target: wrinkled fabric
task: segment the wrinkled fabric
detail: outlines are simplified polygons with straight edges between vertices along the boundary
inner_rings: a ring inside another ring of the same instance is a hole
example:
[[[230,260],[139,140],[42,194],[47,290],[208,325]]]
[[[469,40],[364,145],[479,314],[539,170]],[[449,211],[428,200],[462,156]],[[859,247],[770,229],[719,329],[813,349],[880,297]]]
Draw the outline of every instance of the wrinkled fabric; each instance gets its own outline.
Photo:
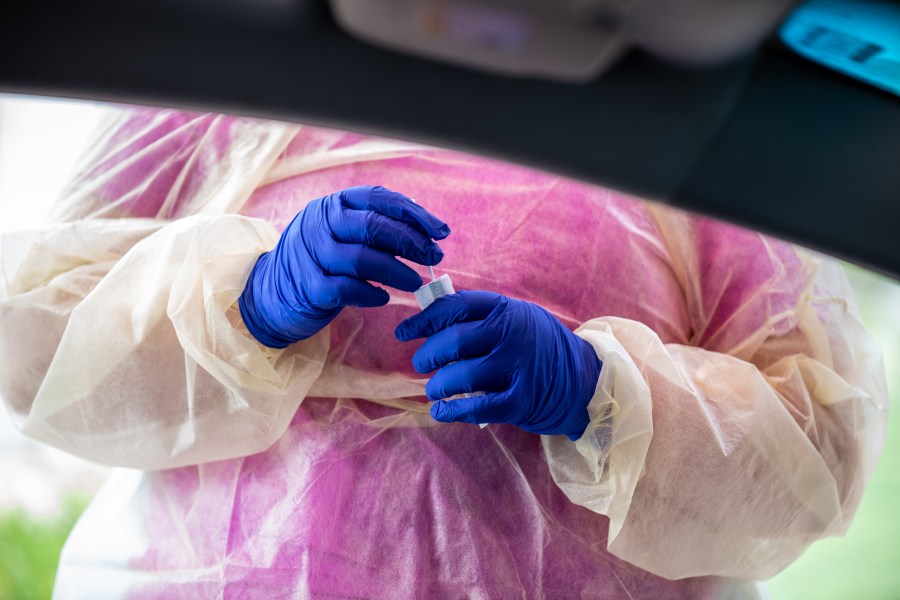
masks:
[[[3,237],[0,313],[0,393],[24,433],[98,462],[158,471],[118,473],[97,497],[66,542],[57,582],[57,597],[90,596],[98,588],[123,597],[259,597],[684,598],[741,596],[753,589],[733,578],[768,578],[795,559],[813,540],[846,531],[882,447],[887,401],[881,356],[861,325],[843,272],[832,261],[764,236],[559,177],[472,156],[332,130],[141,108],[111,122],[55,212],[56,225]],[[561,436],[538,437],[510,426],[438,425],[427,414],[423,380],[410,366],[416,345],[396,342],[392,329],[417,309],[412,295],[392,291],[390,304],[378,309],[347,309],[323,332],[281,351],[257,344],[242,325],[235,303],[255,261],[306,202],[344,187],[379,184],[407,194],[452,226],[441,267],[459,289],[485,289],[540,304],[591,344],[604,365],[588,410],[592,422],[576,444]]]

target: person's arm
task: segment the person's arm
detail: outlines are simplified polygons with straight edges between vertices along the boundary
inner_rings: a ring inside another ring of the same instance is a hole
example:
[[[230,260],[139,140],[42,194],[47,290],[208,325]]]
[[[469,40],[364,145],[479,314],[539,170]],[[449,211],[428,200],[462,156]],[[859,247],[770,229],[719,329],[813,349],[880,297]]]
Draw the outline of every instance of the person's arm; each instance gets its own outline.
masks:
[[[243,204],[290,141],[296,127],[285,124],[166,110],[136,108],[112,112],[50,216],[55,223],[32,231],[5,234],[0,242],[2,285],[0,292],[0,395],[24,433],[75,454],[106,464],[156,469],[261,451],[277,437],[321,368],[328,340],[318,340],[276,354],[258,345],[244,327],[235,303],[258,255],[276,245],[277,231],[266,222],[224,214]],[[198,213],[213,215],[176,221],[170,219]]]
[[[345,306],[384,306],[390,295],[370,281],[412,292],[423,284],[420,275],[394,257],[435,265],[443,255],[433,239],[447,237],[450,228],[410,199],[382,187],[359,186],[311,201],[280,236],[264,221],[235,215],[190,217],[170,223],[146,220],[88,220],[60,225],[37,234],[16,234],[3,239],[3,268],[7,284],[0,303],[0,352],[7,372],[0,389],[24,433],[62,449],[104,463],[148,469],[166,468],[248,455],[265,449],[280,436],[323,368],[330,336],[318,335]]]
[[[609,551],[653,573],[672,578],[706,575],[767,579],[796,559],[813,540],[846,531],[882,448],[888,405],[880,352],[865,331],[854,308],[845,276],[836,263],[753,233],[669,210],[656,210],[657,223],[670,251],[672,268],[681,281],[693,327],[692,345],[663,344],[654,332],[638,322],[616,318],[597,319],[584,324],[576,333],[593,345],[603,365],[596,391],[588,407],[591,423],[576,444],[552,436],[543,439],[554,480],[573,502],[610,516]]]
[[[227,117],[141,109],[115,118],[61,202],[54,218],[65,221],[36,231],[5,234],[0,243],[0,394],[24,434],[86,458],[111,465],[158,469],[242,456],[264,450],[281,435],[322,369],[328,349],[329,335],[316,335],[346,305],[372,306],[385,303],[389,294],[362,281],[368,279],[413,291],[422,278],[393,256],[434,265],[442,257],[439,249],[419,226],[440,238],[450,229],[407,198],[382,188],[356,188],[311,201],[280,239],[275,227],[264,221],[226,213],[245,202],[290,140],[291,126]],[[97,215],[177,217],[198,213],[180,220],[101,218]]]
[[[2,236],[2,255],[5,289],[0,297],[0,394],[24,434],[69,452],[105,464],[154,470],[245,455],[264,450],[282,433],[323,366],[329,336],[317,336],[283,350],[268,350],[248,335],[236,303],[258,255],[274,246],[278,238],[275,228],[264,221],[233,215],[212,218],[194,217],[173,222],[149,220],[86,220]]]

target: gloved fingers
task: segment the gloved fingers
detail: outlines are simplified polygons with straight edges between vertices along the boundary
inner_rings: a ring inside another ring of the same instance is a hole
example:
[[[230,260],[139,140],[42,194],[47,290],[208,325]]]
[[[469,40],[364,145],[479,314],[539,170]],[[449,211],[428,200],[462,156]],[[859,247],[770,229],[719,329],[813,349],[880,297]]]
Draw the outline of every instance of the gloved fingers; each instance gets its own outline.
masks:
[[[433,401],[451,397],[455,395],[483,391],[494,392],[502,390],[508,385],[509,379],[504,370],[485,357],[475,358],[452,363],[439,369],[426,385],[426,396]]]
[[[358,210],[372,210],[381,214],[417,227],[433,239],[438,240],[446,238],[450,233],[450,229],[448,225],[404,195],[387,189],[381,186],[360,186],[343,190],[338,194],[344,206]]]
[[[487,354],[495,347],[501,336],[499,329],[485,326],[484,321],[475,321],[455,324],[429,337],[412,358],[412,365],[418,373],[428,373],[455,361],[483,356]]]
[[[390,297],[386,291],[361,280],[346,276],[339,275],[337,276],[327,276],[321,279],[314,292],[312,300],[316,308],[323,310],[328,310],[345,306],[368,307],[377,307],[385,305],[389,301]]]
[[[474,396],[448,400],[441,400],[434,403],[430,409],[430,413],[433,419],[439,422],[446,423],[456,422],[473,423],[485,422],[478,420],[477,413],[480,406],[484,401],[484,396]]]
[[[443,259],[443,251],[425,233],[410,225],[372,211],[364,211],[340,207],[339,218],[331,222],[331,226],[335,239],[341,242],[361,244],[380,250],[393,256],[398,256],[423,265],[436,265]]]
[[[387,253],[358,244],[347,244],[336,242],[332,251],[332,256],[325,262],[328,275],[344,275],[361,280],[377,282],[404,291],[413,292],[423,285],[421,276],[412,269]]]
[[[509,423],[509,407],[511,402],[509,392],[500,392],[448,400],[436,401],[431,407],[430,412],[432,417],[437,421],[445,423],[455,422],[474,423]]]
[[[456,323],[481,320],[487,317],[494,310],[507,300],[504,296],[486,291],[461,291],[454,294],[439,298],[424,310],[401,322],[395,330],[395,337],[401,341],[408,341],[423,337],[429,337],[442,330]]]

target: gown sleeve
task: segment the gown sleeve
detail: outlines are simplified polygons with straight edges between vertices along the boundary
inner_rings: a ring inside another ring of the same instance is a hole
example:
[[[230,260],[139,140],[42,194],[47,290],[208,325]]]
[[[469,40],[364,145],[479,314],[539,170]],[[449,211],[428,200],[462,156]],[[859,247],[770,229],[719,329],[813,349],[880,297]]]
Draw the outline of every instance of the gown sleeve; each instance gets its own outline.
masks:
[[[293,131],[286,125],[167,111],[139,110],[119,115],[94,145],[93,153],[57,206],[54,223],[36,230],[4,234],[0,240],[0,395],[22,433],[71,453],[104,464],[154,470],[243,456],[267,449],[280,436],[321,371],[328,348],[328,335],[319,335],[280,351],[260,346],[244,328],[236,303],[258,255],[275,246],[279,235],[271,223],[230,213],[243,203],[289,141]]]
[[[845,274],[835,261],[745,230],[657,206],[650,209],[669,253],[664,264],[647,267],[673,271],[680,283],[692,327],[690,344],[666,344],[645,324],[607,316],[586,322],[576,332],[593,345],[604,365],[589,409],[591,424],[577,443],[546,436],[543,443],[553,478],[571,501],[610,517],[608,548],[613,554],[651,572],[671,579],[707,575],[760,579],[771,577],[792,562],[816,539],[846,532],[883,447],[888,406],[884,368],[880,352],[862,325]]]

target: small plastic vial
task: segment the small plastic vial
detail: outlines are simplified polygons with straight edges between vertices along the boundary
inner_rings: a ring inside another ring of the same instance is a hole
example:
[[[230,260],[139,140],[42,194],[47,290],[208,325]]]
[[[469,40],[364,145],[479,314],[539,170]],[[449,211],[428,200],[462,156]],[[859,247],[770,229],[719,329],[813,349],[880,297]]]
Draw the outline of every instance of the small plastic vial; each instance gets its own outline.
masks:
[[[437,278],[427,283],[417,290],[414,294],[421,310],[423,310],[432,304],[438,298],[455,293],[451,280],[448,274],[444,274]]]

